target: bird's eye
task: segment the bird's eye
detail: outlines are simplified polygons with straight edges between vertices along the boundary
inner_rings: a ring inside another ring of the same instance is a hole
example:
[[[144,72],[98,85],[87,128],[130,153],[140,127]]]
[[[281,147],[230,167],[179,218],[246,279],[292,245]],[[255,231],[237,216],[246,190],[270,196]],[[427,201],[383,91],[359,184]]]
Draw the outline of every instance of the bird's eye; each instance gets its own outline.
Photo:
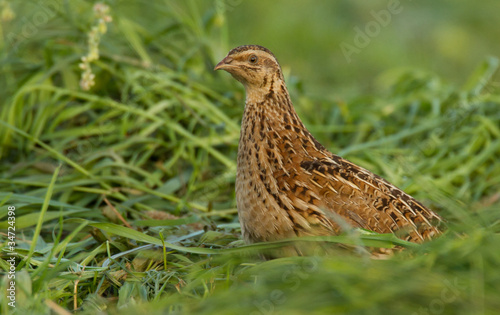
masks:
[[[250,60],[248,61],[252,64],[254,64],[258,61],[258,57],[255,55],[251,55],[248,60]]]

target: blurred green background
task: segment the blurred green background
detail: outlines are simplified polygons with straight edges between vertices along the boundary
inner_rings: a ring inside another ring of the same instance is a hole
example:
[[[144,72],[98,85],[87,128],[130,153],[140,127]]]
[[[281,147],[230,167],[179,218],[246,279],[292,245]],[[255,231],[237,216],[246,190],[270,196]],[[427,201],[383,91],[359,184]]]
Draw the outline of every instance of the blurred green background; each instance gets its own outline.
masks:
[[[297,1],[291,3],[285,0],[269,1],[260,0],[250,1],[238,0],[192,1],[109,1],[114,13],[123,14],[152,33],[168,31],[170,14],[181,14],[192,23],[203,25],[207,19],[217,19],[210,29],[199,31],[198,36],[211,35],[212,42],[192,42],[194,50],[198,44],[209,44],[219,58],[235,46],[253,43],[268,47],[277,55],[283,67],[303,82],[305,91],[314,96],[342,97],[355,95],[359,92],[372,91],[384,85],[384,74],[390,71],[412,68],[433,73],[456,85],[462,85],[479,61],[490,55],[498,56],[500,49],[500,22],[496,15],[500,10],[500,2],[492,0],[482,1],[481,5],[467,0],[445,1]],[[20,15],[8,23],[2,23],[4,40],[2,49],[5,53],[12,49],[8,39],[9,32],[21,33],[30,17],[35,15],[39,2],[29,1],[7,1],[13,6],[22,6],[26,16]],[[368,32],[377,35],[369,36],[368,45],[351,55],[349,63],[341,49],[342,42],[353,46],[357,27],[365,33],[368,25]],[[57,23],[57,19],[52,19],[35,29],[35,35],[39,40],[51,34],[62,34],[68,27]],[[377,22],[379,31],[369,24],[379,20],[374,16],[387,9],[392,2],[399,12],[383,19],[383,23]],[[72,7],[71,23],[83,27],[79,11]],[[47,42],[37,41],[36,49],[41,53]],[[71,6],[70,1],[52,0],[60,5]],[[192,6],[197,6],[197,16],[189,16]],[[212,10],[221,14],[210,16]]]
[[[261,0],[167,1],[0,0],[0,226],[2,238],[0,268],[7,271],[7,206],[16,206],[16,253],[18,257],[18,305],[24,313],[64,313],[56,306],[89,314],[104,312],[125,314],[188,313],[261,313],[448,314],[496,314],[498,308],[500,250],[500,79],[497,71],[500,54],[500,2],[491,0],[476,3],[469,1],[265,1]],[[382,261],[347,253],[329,257],[292,257],[263,262],[255,253],[256,247],[242,245],[234,197],[235,164],[244,99],[244,88],[226,73],[212,71],[214,66],[234,46],[257,43],[271,49],[281,63],[295,107],[308,128],[327,148],[386,178],[441,214],[447,221],[447,232],[437,240]],[[165,240],[174,245],[165,254],[159,250],[124,253],[143,244],[161,244]],[[0,314],[11,312],[5,300],[0,300]],[[6,289],[7,281],[1,280],[0,293]]]
[[[237,4],[228,12],[228,21],[230,26],[229,41],[233,46],[246,43],[259,43],[273,50],[283,65],[292,69],[292,73],[303,80],[306,90],[318,95],[341,95],[376,89],[378,80],[383,78],[383,73],[400,68],[413,68],[434,73],[455,84],[462,85],[479,61],[490,55],[498,56],[500,49],[500,21],[496,16],[500,9],[499,1],[485,1],[480,4],[467,1],[299,1],[292,3],[283,0],[273,1],[258,1],[232,1]],[[354,46],[356,27],[369,35],[368,45],[351,55],[351,62],[347,61],[340,46],[343,42]],[[385,13],[392,5],[398,12],[387,17]],[[372,25],[376,21],[379,27]],[[377,20],[376,16],[384,17]]]

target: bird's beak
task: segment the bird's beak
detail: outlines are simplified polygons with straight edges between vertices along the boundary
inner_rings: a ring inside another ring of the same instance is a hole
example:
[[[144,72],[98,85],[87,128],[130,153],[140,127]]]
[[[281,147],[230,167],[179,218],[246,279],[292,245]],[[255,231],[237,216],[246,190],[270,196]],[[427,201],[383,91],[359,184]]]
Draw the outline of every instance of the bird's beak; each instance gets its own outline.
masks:
[[[215,66],[214,70],[225,70],[231,66],[232,65],[230,65],[233,60],[233,58],[227,56],[222,60]]]

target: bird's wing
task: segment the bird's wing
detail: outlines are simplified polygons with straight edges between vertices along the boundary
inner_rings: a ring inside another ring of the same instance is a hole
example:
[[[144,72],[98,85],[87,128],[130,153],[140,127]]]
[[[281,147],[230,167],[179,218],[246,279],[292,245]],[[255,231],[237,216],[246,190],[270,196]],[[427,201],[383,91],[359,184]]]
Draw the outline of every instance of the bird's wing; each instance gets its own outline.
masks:
[[[295,179],[291,185],[292,203],[299,206],[301,215],[307,217],[308,221],[316,223],[335,232],[343,229],[343,224],[366,229],[381,233],[398,232],[402,234],[401,238],[413,241],[420,242],[440,233],[434,225],[436,220],[441,221],[440,217],[407,194],[382,178],[350,162],[335,155],[331,154],[331,156],[319,159],[304,160],[300,164],[299,178]]]

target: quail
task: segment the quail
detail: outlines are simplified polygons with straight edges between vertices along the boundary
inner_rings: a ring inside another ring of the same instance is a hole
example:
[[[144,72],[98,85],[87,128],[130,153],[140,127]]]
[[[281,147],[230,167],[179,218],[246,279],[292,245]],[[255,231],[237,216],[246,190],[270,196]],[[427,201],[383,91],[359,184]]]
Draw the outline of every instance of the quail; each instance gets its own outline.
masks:
[[[441,233],[438,226],[442,218],[406,193],[379,176],[329,151],[312,136],[298,116],[292,104],[279,63],[271,51],[264,47],[256,45],[244,45],[231,50],[225,58],[216,65],[215,70],[225,70],[245,86],[246,97],[237,156],[236,200],[243,238],[248,243],[279,240],[298,236],[337,235],[349,228],[361,228],[380,233],[394,233],[403,240],[420,243]]]

